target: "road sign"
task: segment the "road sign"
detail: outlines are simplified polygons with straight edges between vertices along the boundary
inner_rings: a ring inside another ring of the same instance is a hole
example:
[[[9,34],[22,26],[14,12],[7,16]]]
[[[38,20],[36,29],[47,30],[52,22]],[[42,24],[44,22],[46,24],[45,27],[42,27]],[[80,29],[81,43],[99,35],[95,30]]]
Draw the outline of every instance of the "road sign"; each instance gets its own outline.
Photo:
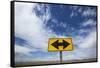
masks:
[[[72,39],[73,38],[50,38],[48,42],[48,51],[72,51],[73,50]]]

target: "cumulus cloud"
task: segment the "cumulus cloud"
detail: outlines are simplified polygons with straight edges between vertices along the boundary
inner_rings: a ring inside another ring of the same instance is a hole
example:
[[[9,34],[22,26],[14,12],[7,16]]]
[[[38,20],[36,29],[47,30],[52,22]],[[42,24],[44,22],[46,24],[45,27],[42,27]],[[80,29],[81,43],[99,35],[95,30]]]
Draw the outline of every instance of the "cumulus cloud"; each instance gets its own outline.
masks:
[[[51,18],[50,7],[46,4],[38,4],[34,9],[35,13],[44,23],[45,25],[50,18]]]
[[[56,55],[55,56],[41,57],[40,59],[38,56],[37,58],[33,57],[29,55],[24,55],[23,53],[19,53],[20,55],[23,55],[26,56],[26,57],[20,57],[19,58],[17,57],[15,59],[16,62],[22,62],[23,63],[23,62],[36,62],[36,61],[56,61],[59,60],[59,55],[57,55],[57,56]],[[18,54],[17,54],[18,55]],[[27,57],[28,56],[28,57]],[[56,56],[56,57],[55,57]]]
[[[93,29],[79,29],[78,31],[79,35],[75,35],[73,38],[73,40],[74,44],[79,46],[81,48],[90,48],[94,46],[96,46],[96,37],[97,33],[96,35],[96,29],[95,28]],[[88,33],[84,36],[80,35],[83,34],[85,34],[83,33]]]
[[[65,52],[63,54],[63,59],[66,60],[80,60],[85,59],[96,58],[96,33],[93,29],[91,32],[89,32],[88,36],[84,37],[80,36],[77,36],[72,38],[73,40],[74,50],[73,51]],[[75,47],[76,44],[77,47]],[[92,52],[91,53],[91,51],[92,51]]]
[[[88,8],[87,9],[83,11],[82,16],[96,16],[96,11],[94,9]]]
[[[73,51],[65,52],[63,54],[63,59],[66,60],[79,60],[92,58],[96,58],[96,45],[97,47],[96,42],[97,44],[96,40],[97,42],[96,34],[96,30],[94,29],[80,29],[76,31],[76,33],[77,31],[79,35],[75,35],[72,37],[73,41],[74,50]],[[95,27],[96,23],[94,20],[91,19],[89,19],[83,23],[82,26],[86,27],[87,26],[93,26],[94,25]],[[88,33],[88,34],[84,36],[80,35],[81,34],[85,34],[83,33]]]
[[[32,49],[28,47],[19,45],[16,44],[15,47],[15,52],[20,53],[28,54],[30,52],[34,51],[34,52],[38,50],[36,49]],[[27,44],[27,46],[28,46],[28,45]]]
[[[71,18],[80,14],[81,15],[84,17],[96,17],[96,9],[94,9],[90,7],[77,6],[71,6],[70,8],[72,9],[72,13],[70,15]]]
[[[83,22],[82,26],[85,26],[83,27],[88,26],[92,26],[96,25],[96,21],[95,21],[92,19],[88,19],[87,21]]]
[[[72,61],[72,62],[78,60],[91,59],[96,58],[96,48],[90,48],[84,49],[80,48],[82,49],[75,49],[75,50],[71,52],[72,51],[68,52],[63,52],[63,59],[64,61],[69,60],[69,62]],[[92,51],[92,52],[91,53],[91,51]]]
[[[97,46],[96,45],[96,32],[94,31],[92,32],[89,33],[91,34],[87,34],[89,35],[85,37],[87,38],[83,38],[80,42],[79,45],[80,43],[79,47],[82,48],[89,48]]]
[[[16,58],[16,62],[19,61],[19,62],[22,61],[32,61],[32,60],[34,56],[35,55],[30,54],[30,52],[34,52],[38,51],[43,52],[48,54],[48,49],[47,51],[48,45],[47,45],[48,43],[48,39],[53,37],[55,36],[56,38],[56,34],[49,29],[46,29],[45,26],[47,20],[50,19],[49,7],[45,8],[43,8],[44,6],[43,4],[41,8],[41,4],[40,6],[36,3],[32,4],[34,3],[22,3],[18,2],[18,4],[16,1],[15,6],[15,37],[18,37],[23,39],[27,41],[28,45],[23,46],[16,44],[15,45],[15,53],[16,55],[14,56],[18,56]],[[59,55],[55,54],[55,56],[47,56],[44,58],[40,57],[42,58],[39,59],[38,57],[36,58],[34,60],[36,59],[37,61],[39,60],[42,59],[40,60],[44,60],[44,61],[49,59],[50,60],[54,60],[58,59],[57,56]],[[37,15],[35,10],[37,10],[41,12],[41,10],[45,10],[47,11],[42,11],[43,15],[39,16]],[[25,57],[26,55],[25,59],[22,59],[23,54]],[[20,56],[21,54],[21,58]],[[36,8],[38,9],[35,9]]]
[[[91,58],[95,58],[96,56],[96,31],[95,30],[91,30],[87,36],[85,37],[80,36],[80,35],[73,37],[73,39],[74,51],[70,52],[64,52],[63,56],[64,54],[64,59],[67,60],[71,60],[69,59],[73,60],[76,60],[74,59],[79,60]],[[76,44],[77,48],[75,46]],[[67,57],[68,59],[66,59]],[[91,53],[91,51],[92,51],[92,52]],[[65,54],[66,54],[66,55],[65,56]]]
[[[16,3],[15,10],[16,10],[15,13],[15,17],[16,15],[15,20],[15,36],[19,37],[23,39],[24,39],[29,42],[30,46],[35,46],[33,47],[41,48],[43,50],[48,50],[46,49],[47,47],[46,43],[47,43],[46,39],[48,39],[47,32],[48,31],[44,30],[45,28],[43,23],[43,19],[42,21],[39,17],[36,16],[35,12],[32,12],[33,8],[34,8],[38,5],[34,4],[26,3],[28,4],[24,3],[19,4],[21,3]]]
[[[75,16],[76,16],[80,15],[78,14],[82,12],[82,7],[80,6],[71,6],[70,9],[71,7],[72,11],[70,15],[71,18]]]

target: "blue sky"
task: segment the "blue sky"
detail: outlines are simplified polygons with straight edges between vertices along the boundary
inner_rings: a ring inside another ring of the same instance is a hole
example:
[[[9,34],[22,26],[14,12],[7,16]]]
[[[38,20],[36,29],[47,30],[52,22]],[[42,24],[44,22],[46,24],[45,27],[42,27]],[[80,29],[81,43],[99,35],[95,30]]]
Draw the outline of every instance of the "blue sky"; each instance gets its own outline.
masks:
[[[48,49],[48,39],[51,38],[66,38],[70,37],[73,39],[73,43],[74,49],[73,51],[67,51],[69,52],[64,51],[63,54],[63,60],[74,60],[78,59],[79,60],[92,58],[96,58],[96,23],[97,25],[96,16],[96,7],[82,6],[65,5],[49,4],[28,3],[27,3],[17,2],[15,4],[15,46],[15,58],[16,62],[20,62],[37,61],[46,61],[59,60],[59,52],[48,52],[47,47]]]

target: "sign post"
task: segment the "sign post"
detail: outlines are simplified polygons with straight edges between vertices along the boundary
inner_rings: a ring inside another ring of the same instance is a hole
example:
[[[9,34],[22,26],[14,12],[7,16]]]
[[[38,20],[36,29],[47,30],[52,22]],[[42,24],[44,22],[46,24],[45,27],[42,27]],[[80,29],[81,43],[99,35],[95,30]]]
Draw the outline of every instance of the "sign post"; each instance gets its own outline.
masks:
[[[63,60],[62,57],[62,51],[60,51],[60,62],[61,64]]]
[[[50,38],[48,42],[48,51],[51,52],[59,51],[60,53],[60,63],[64,62],[63,61],[62,51],[72,51],[73,50],[72,39],[73,38]]]

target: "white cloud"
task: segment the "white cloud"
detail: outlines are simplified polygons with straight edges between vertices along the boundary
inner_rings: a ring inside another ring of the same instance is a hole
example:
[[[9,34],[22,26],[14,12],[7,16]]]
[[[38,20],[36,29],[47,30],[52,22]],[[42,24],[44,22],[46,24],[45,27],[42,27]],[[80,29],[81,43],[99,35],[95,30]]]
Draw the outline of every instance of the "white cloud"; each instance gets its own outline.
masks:
[[[15,47],[15,52],[17,53],[21,53],[28,54],[30,52],[34,51],[34,52],[38,50],[36,49],[31,49],[25,46],[21,46],[16,44]]]
[[[58,25],[58,21],[57,20],[53,18],[52,21],[54,23],[57,25]]]
[[[51,7],[47,6],[47,4],[41,4],[36,6],[37,9],[42,15],[39,16],[42,21],[46,24],[47,22],[51,17],[50,8]],[[44,10],[44,8],[45,8],[45,9]]]
[[[82,48],[90,48],[96,46],[96,32],[94,31],[92,32],[89,33],[91,34],[87,34],[89,35],[85,37],[87,38],[83,38],[79,44],[80,44],[79,47]]]
[[[75,16],[80,15],[78,14],[82,12],[82,10],[81,6],[71,6],[70,9],[71,7],[72,11],[70,15],[71,18]]]
[[[74,59],[74,61],[78,60],[91,59],[96,58],[96,48],[91,48],[83,49],[85,48],[82,48],[78,49],[73,50],[75,51],[71,51],[67,52],[69,51],[63,52],[63,59],[66,60],[73,61]],[[91,51],[92,51],[92,52],[91,53]]]
[[[22,3],[16,2],[15,5],[15,36],[18,37],[19,37],[27,41],[28,41],[28,45],[23,46],[15,44],[15,53],[18,53],[23,55],[23,54],[29,57],[22,59],[24,58],[18,57],[16,57],[16,62],[19,61],[32,61],[37,60],[36,61],[40,60],[40,59],[43,61],[44,60],[56,60],[58,59],[56,54],[55,57],[53,56],[54,57],[50,56],[46,56],[46,57],[42,59],[41,58],[43,58],[42,57],[39,59],[40,58],[36,58],[33,60],[34,59],[30,57],[35,57],[31,54],[29,53],[32,52],[39,51],[48,53],[48,49],[47,51],[48,45],[47,46],[48,42],[48,38],[51,38],[55,36],[56,38],[56,34],[49,29],[46,29],[45,26],[46,23],[43,23],[50,18],[49,8],[46,9],[47,12],[45,12],[47,13],[42,16],[44,17],[38,17],[34,11],[31,10],[35,10],[33,9],[37,7],[35,6],[38,6],[38,4],[34,3],[36,4],[30,3]],[[37,8],[39,9],[40,9],[42,8]]]
[[[15,14],[15,36],[22,38],[29,42],[30,46],[35,46],[33,47],[41,48],[41,50],[45,51],[43,50],[47,51],[47,41],[45,40],[48,40],[48,33],[45,29],[43,22],[43,20],[42,20],[38,17],[36,16],[35,12],[32,12],[33,8],[34,8],[38,5],[37,4],[33,4],[27,3],[23,4],[25,3],[21,3],[21,4],[16,2],[15,5],[16,3],[15,7],[15,11],[16,9]]]
[[[95,45],[96,43],[96,31],[94,30],[89,31],[91,30],[86,30],[88,31],[88,35],[84,37],[85,36],[80,36],[80,35],[73,37],[73,43],[76,45],[78,45],[78,47],[83,48],[90,48],[97,45]],[[83,32],[84,34],[84,31]]]
[[[63,53],[63,59],[66,60],[80,60],[85,59],[96,58],[96,45],[97,47],[96,43],[97,39],[96,41],[96,31],[94,30],[85,30],[88,31],[88,35],[84,37],[80,35],[77,36],[77,35],[73,37],[72,36],[74,49],[73,51],[68,51]],[[84,29],[81,33],[83,32],[84,34]]]
[[[75,50],[71,52],[72,51],[68,52],[64,52],[63,55],[64,56],[63,59],[66,60],[71,60],[69,61],[74,60],[82,60],[84,56],[84,53],[79,50],[75,49],[77,50]]]
[[[82,16],[96,16],[96,11],[93,9],[87,8],[87,9],[83,11]]]
[[[82,26],[86,26],[90,25],[91,26],[96,25],[96,21],[95,21],[91,19],[86,20],[88,21],[83,22]]]
[[[34,57],[23,58],[19,57],[21,58],[15,58],[16,61],[14,62],[30,62],[43,61],[49,61],[47,60],[51,61],[55,61],[59,60],[59,54],[54,55],[56,56],[50,56],[38,58],[38,57],[34,59]]]
[[[84,29],[80,29],[79,32],[79,33],[83,34],[81,33],[86,33],[90,31],[87,29],[88,30]]]

